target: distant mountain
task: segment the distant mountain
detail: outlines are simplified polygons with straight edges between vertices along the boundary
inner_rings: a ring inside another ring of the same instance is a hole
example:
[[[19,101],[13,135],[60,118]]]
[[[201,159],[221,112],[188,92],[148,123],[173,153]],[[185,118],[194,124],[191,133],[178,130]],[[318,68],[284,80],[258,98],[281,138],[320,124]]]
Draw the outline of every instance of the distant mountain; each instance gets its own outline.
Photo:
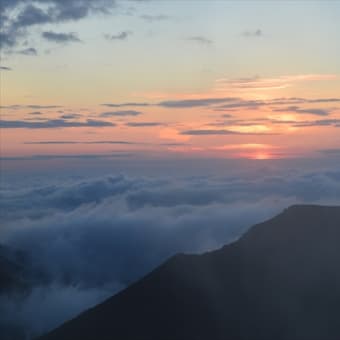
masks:
[[[50,282],[50,278],[48,274],[34,262],[29,253],[9,247],[9,246],[0,244],[0,297],[6,295],[15,295],[18,297],[21,295],[25,295],[29,293],[33,287],[40,285],[45,285]]]
[[[43,340],[223,340],[340,340],[340,207],[300,206],[293,206],[271,220],[254,226],[238,241],[219,250],[201,255],[177,255],[139,281],[120,293],[63,325],[40,339]]]
[[[8,297],[11,299],[24,296],[30,291],[31,287],[30,276],[27,262],[27,258],[24,253],[14,250],[11,248],[0,245],[0,312],[3,313],[2,307],[1,303],[6,303]],[[9,323],[5,314],[5,318],[0,316],[0,338],[3,340],[20,340],[25,339],[25,330],[12,323]]]
[[[5,305],[10,302],[16,302],[20,307],[20,302],[27,297],[35,286],[46,284],[48,281],[48,276],[41,270],[33,266],[29,254],[0,244],[0,340],[22,340],[27,339],[27,332],[23,326],[18,324],[15,320],[8,320],[6,315],[2,315],[2,313],[6,313]]]
[[[0,296],[6,294],[6,295],[11,294],[17,292],[21,292],[29,289],[30,285],[27,279],[27,259],[24,253],[11,249],[11,248],[0,245]]]

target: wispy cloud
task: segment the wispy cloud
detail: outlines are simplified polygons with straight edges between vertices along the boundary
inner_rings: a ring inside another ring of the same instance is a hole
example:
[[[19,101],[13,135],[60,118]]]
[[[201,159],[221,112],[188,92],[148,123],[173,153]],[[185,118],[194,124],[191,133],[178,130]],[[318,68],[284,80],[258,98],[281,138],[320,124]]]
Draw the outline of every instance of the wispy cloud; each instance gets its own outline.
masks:
[[[340,127],[340,119],[321,119],[323,120],[304,121],[293,122],[292,125],[292,126],[297,127],[312,127],[327,126]]]
[[[172,142],[168,142],[170,143],[160,143],[160,145],[165,146],[171,147],[176,146],[189,146],[192,144],[188,143]]]
[[[30,56],[37,56],[38,54],[37,50],[35,48],[31,47],[29,48],[23,49],[16,52],[19,54]]]
[[[128,102],[126,103],[105,103],[101,104],[102,106],[111,107],[144,107],[152,105],[153,104],[143,102],[137,103],[139,102]]]
[[[123,31],[119,33],[113,35],[107,34],[104,35],[105,39],[106,39],[110,41],[122,40],[126,40],[129,36],[133,34],[131,31]]]
[[[273,111],[278,112],[292,112],[300,114],[307,114],[321,116],[326,116],[332,113],[332,109],[328,108],[301,108],[297,106],[289,106],[287,107],[277,109],[273,109]]]
[[[13,70],[12,69],[12,68],[4,66],[0,66],[0,70],[9,71]]]
[[[132,145],[141,144],[143,143],[127,141],[115,140],[101,140],[99,141],[40,141],[28,142],[24,142],[24,144],[41,145],[49,145],[68,144],[104,144],[123,145]]]
[[[221,135],[275,135],[276,133],[253,132],[244,132],[231,130],[217,129],[195,129],[191,130],[186,130],[181,132],[181,134],[185,135],[198,136]]]
[[[82,115],[81,114],[73,113],[67,113],[69,114],[64,114],[59,117],[62,119],[76,119],[82,117]]]
[[[216,80],[216,85],[215,90],[224,90],[232,88],[237,89],[255,89],[262,90],[287,88],[298,82],[332,80],[336,79],[338,75],[332,74],[304,74],[300,75],[294,75],[282,76],[275,78],[264,78],[257,76],[246,78],[240,78],[234,79],[222,78]]]
[[[133,107],[137,107],[158,106],[168,108],[190,108],[194,107],[207,106],[226,102],[230,102],[240,99],[238,98],[233,98],[229,97],[221,98],[222,97],[217,98],[201,98],[177,100],[172,99],[153,104],[144,102],[139,103],[135,102],[119,103],[118,104],[114,103],[105,103],[100,105],[111,107],[126,107],[130,106]]]
[[[14,161],[37,160],[64,159],[70,159],[74,158],[79,159],[90,159],[103,158],[124,157],[128,157],[133,155],[131,153],[127,153],[117,152],[118,153],[104,154],[44,154],[40,155],[24,156],[6,156],[0,157],[0,160]]]
[[[137,116],[142,114],[142,112],[133,110],[121,110],[119,111],[114,111],[104,112],[99,115],[102,117],[109,117],[116,116],[120,117],[129,116]]]
[[[340,102],[340,98],[298,98],[294,97],[288,98],[276,98],[268,100],[253,100],[243,99],[239,97],[202,97],[204,98],[171,99],[162,101],[157,103],[137,102],[115,103],[107,103],[101,104],[102,106],[119,108],[117,107],[139,107],[158,106],[166,108],[182,108],[180,109],[189,108],[187,109],[198,107],[214,106],[213,110],[218,111],[224,111],[238,109],[236,108],[255,109],[265,106],[272,107],[278,107],[283,105],[287,106],[287,105],[291,106],[297,104],[329,103],[333,103]],[[316,108],[314,114],[320,113],[322,112],[318,112],[319,108]]]
[[[304,120],[284,119],[280,119],[280,117],[277,118],[274,116],[267,120],[272,124],[283,125],[289,125],[295,128],[304,127],[302,128],[309,127],[340,127],[340,119],[335,118],[333,119],[308,120]]]
[[[59,33],[51,31],[46,31],[42,33],[42,37],[46,40],[57,43],[62,44],[64,44],[72,42],[81,42],[81,41],[77,35],[75,35],[77,34],[72,32],[68,33]]]
[[[258,100],[249,100],[237,99],[230,103],[221,105],[213,109],[216,111],[234,110],[235,109],[242,108],[255,110],[262,106],[264,106],[266,103],[264,101]]]
[[[84,122],[74,121],[70,121],[63,119],[50,119],[52,120],[38,121],[32,121],[10,120],[0,120],[0,128],[20,128],[33,129],[56,128],[79,127],[112,127],[116,125],[115,123],[99,120],[88,119]]]
[[[170,18],[169,16],[160,14],[158,15],[152,15],[144,14],[146,15],[141,15],[140,18],[150,23],[160,21],[169,20]]]
[[[206,106],[228,102],[234,101],[234,100],[238,98],[225,97],[227,98],[207,98],[191,99],[175,100],[171,100],[163,101],[157,104],[159,106],[171,108],[190,108],[195,107]]]
[[[129,127],[147,127],[160,126],[164,125],[164,123],[158,122],[129,122],[125,124],[125,125]]]
[[[340,102],[340,98],[320,98],[316,99],[311,99],[307,100],[307,102],[312,103],[325,103]]]
[[[213,41],[210,39],[206,37],[202,36],[191,36],[187,38],[186,39],[186,40],[196,42],[200,44],[206,45],[210,45],[213,44]]]
[[[228,130],[214,129],[200,129],[196,130],[186,130],[181,132],[182,135],[190,135],[194,136],[199,135],[197,136],[212,135],[231,135],[240,134],[237,132]]]
[[[150,143],[138,141],[115,140],[96,140],[90,141],[84,140],[86,141],[76,140],[41,140],[39,141],[28,141],[23,143],[23,144],[30,145],[68,145],[68,144],[72,145],[76,144],[93,145],[100,145],[104,144],[113,145],[127,145],[125,146],[134,145],[144,145],[155,146],[153,145],[162,146],[167,146],[165,147],[174,146],[187,146],[191,144],[185,143],[174,142],[162,143]]]
[[[229,144],[221,146],[215,147],[214,148],[214,149],[219,150],[238,150],[247,149],[245,150],[251,149],[249,150],[255,149],[259,149],[259,150],[276,148],[276,147],[270,144],[252,143],[245,143],[243,144]]]
[[[245,31],[241,34],[245,37],[250,38],[255,38],[263,36],[263,33],[261,29],[255,29],[257,30],[249,31]]]
[[[62,108],[62,106],[58,105],[43,105],[33,104],[27,105],[13,104],[15,105],[1,106],[0,106],[1,108],[12,109],[14,110],[27,108],[28,109],[38,109],[36,110],[43,109],[53,109]]]

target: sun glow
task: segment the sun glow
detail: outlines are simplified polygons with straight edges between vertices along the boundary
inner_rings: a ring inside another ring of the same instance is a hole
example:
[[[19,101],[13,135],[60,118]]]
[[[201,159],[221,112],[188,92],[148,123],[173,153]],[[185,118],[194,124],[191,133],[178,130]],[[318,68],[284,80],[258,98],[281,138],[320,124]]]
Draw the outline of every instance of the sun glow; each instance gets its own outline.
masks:
[[[264,160],[271,159],[273,158],[271,154],[270,153],[262,152],[258,152],[253,155],[253,159],[258,160]]]
[[[239,158],[246,158],[252,160],[269,160],[271,159],[278,158],[269,152],[265,151],[256,151],[258,152],[254,152],[240,153],[236,155]]]
[[[232,126],[228,129],[231,131],[242,133],[265,133],[270,131],[271,130],[268,126],[264,125],[260,125],[242,126],[238,126],[234,125],[236,126]]]

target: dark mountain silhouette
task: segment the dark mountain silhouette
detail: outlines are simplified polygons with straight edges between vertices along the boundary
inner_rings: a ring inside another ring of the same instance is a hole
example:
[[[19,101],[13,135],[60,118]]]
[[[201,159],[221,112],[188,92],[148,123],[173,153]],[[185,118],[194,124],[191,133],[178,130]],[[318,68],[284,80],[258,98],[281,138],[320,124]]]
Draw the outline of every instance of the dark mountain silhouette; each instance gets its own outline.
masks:
[[[22,292],[27,290],[30,286],[29,281],[27,278],[28,274],[27,263],[27,258],[23,252],[17,251],[5,246],[0,245],[0,296],[4,294],[8,295],[17,292]]]
[[[3,313],[2,304],[11,299],[20,299],[31,291],[33,277],[27,254],[13,249],[9,247],[0,245],[0,313]],[[25,339],[25,330],[23,327],[19,326],[13,322],[9,322],[6,317],[0,316],[0,340],[20,340]]]
[[[50,283],[51,279],[46,271],[33,261],[30,254],[24,251],[0,244],[0,297],[4,295],[11,295],[15,294],[19,297],[23,295],[27,295],[33,287]]]
[[[17,322],[17,320],[8,319],[6,315],[2,315],[6,310],[5,306],[10,302],[17,303],[19,309],[20,302],[26,298],[31,292],[33,288],[39,285],[47,284],[49,279],[45,272],[33,265],[30,255],[25,252],[14,249],[8,246],[0,245],[0,340],[20,340],[27,339],[27,331],[24,326]]]
[[[41,338],[41,340],[71,340],[78,339],[87,340],[265,340],[340,340],[340,207],[300,206],[293,206],[269,221],[256,225],[235,243],[226,246],[219,250],[201,255],[177,255],[139,281],[120,293],[81,315]]]

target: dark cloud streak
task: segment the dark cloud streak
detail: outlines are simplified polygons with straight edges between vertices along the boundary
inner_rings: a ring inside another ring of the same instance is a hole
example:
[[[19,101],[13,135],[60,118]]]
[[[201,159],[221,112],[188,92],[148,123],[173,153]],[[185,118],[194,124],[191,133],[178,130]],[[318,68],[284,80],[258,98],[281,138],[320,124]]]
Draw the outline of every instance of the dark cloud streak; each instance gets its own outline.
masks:
[[[160,14],[161,15],[152,15],[144,14],[146,15],[141,15],[140,18],[150,23],[155,22],[169,20],[170,18],[169,16]]]
[[[190,108],[219,105],[214,107],[215,111],[231,110],[239,108],[252,109],[256,109],[267,106],[277,108],[277,106],[297,104],[322,103],[331,103],[340,102],[340,98],[318,98],[314,99],[298,98],[278,98],[266,101],[262,100],[247,100],[236,97],[209,97],[211,98],[184,99],[180,100],[172,99],[167,100],[156,103],[139,102],[113,103],[103,103],[102,106],[113,107],[124,107],[133,106],[137,107],[158,106],[166,108]],[[314,114],[322,113],[315,110]]]
[[[112,103],[105,103],[101,104],[102,106],[111,107],[129,107],[127,106],[136,107],[143,107],[150,106],[153,104],[147,103],[128,102],[126,103],[122,103],[118,104]]]
[[[129,127],[149,127],[160,126],[165,125],[165,123],[157,122],[129,122],[125,124],[125,125]]]
[[[292,112],[300,114],[307,114],[321,116],[327,116],[332,113],[332,109],[326,108],[328,109],[322,108],[301,108],[298,106],[290,106],[286,107],[277,109],[273,109],[273,111],[278,112]]]
[[[261,29],[257,29],[253,31],[246,31],[242,33],[243,36],[249,38],[255,38],[262,37],[263,35],[263,33]]]
[[[189,37],[185,40],[196,42],[203,45],[212,45],[213,43],[214,42],[210,39],[203,36],[193,36]]]
[[[23,144],[31,144],[36,145],[34,144],[41,145],[48,145],[67,144],[111,144],[130,145],[140,144],[142,143],[126,141],[114,140],[110,140],[108,141],[42,141],[26,142]]]
[[[81,42],[81,41],[78,36],[74,33],[73,32],[67,33],[59,33],[51,31],[46,31],[42,33],[42,37],[47,40],[53,42],[61,44],[64,44],[72,42]]]
[[[130,31],[123,31],[121,32],[113,35],[105,34],[104,36],[106,39],[110,41],[125,40],[131,35],[134,34]]]
[[[63,119],[49,119],[51,120],[39,121],[33,121],[35,122],[30,121],[8,120],[0,120],[0,128],[21,128],[34,129],[55,128],[79,127],[112,127],[116,125],[115,123],[104,121],[98,120],[88,119],[84,122],[74,121],[70,121]]]
[[[104,112],[100,114],[100,117],[109,117],[116,116],[120,117],[129,116],[137,116],[142,114],[142,112],[133,110],[119,110],[121,111],[116,111]]]
[[[129,153],[117,152],[118,153],[102,154],[46,154],[27,156],[0,156],[0,160],[3,161],[41,161],[59,159],[97,159],[121,157],[129,157],[133,155],[134,154]]]
[[[28,48],[17,51],[18,54],[20,54],[28,56],[37,56],[38,54],[38,52],[35,48],[31,47],[29,48]]]
[[[196,130],[186,130],[181,132],[182,135],[201,136],[225,135],[259,135],[263,136],[268,135],[275,135],[278,133],[271,133],[251,132],[242,132],[229,130],[219,129],[200,129]]]
[[[208,106],[237,100],[237,98],[229,97],[225,98],[209,98],[195,99],[173,100],[169,100],[160,102],[156,105],[163,107],[172,108],[188,108],[204,106]]]

